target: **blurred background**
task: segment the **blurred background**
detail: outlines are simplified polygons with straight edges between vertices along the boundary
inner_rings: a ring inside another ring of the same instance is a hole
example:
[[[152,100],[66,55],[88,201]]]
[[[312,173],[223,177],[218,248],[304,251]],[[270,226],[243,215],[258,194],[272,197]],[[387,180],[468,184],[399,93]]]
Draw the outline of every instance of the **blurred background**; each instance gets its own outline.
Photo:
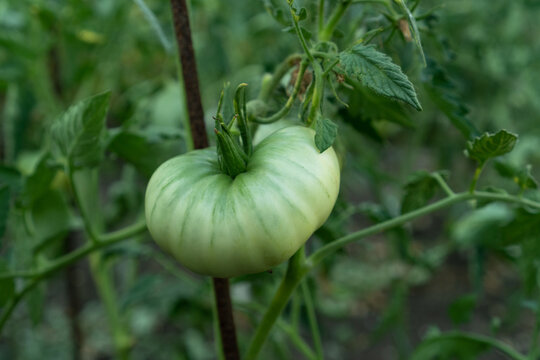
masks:
[[[337,88],[349,109],[329,97],[324,111],[340,125],[338,146],[344,158],[341,195],[332,216],[307,245],[308,251],[347,233],[400,214],[405,185],[415,171],[446,171],[450,185],[457,190],[466,190],[476,166],[463,153],[470,136],[505,129],[521,136],[515,150],[486,169],[478,187],[492,186],[518,193],[513,174],[531,163],[531,176],[540,176],[540,2],[532,0],[420,0],[415,10],[426,58],[425,67],[414,44],[382,12],[384,8],[371,1],[352,5],[341,21],[334,40],[342,50],[372,29],[383,28],[371,41],[401,66],[416,88],[423,112],[379,97],[364,89]],[[0,91],[2,182],[34,174],[49,143],[49,127],[73,102],[106,90],[113,92],[109,111],[106,161],[100,165],[100,199],[107,229],[115,230],[141,217],[146,180],[161,162],[186,150],[183,124],[186,117],[169,2],[153,0],[17,0],[0,0]],[[529,216],[525,221],[503,204],[493,204],[473,211],[464,203],[350,247],[325,262],[308,280],[321,328],[324,349],[328,359],[407,359],[426,333],[456,329],[492,334],[526,353],[532,340],[538,304],[540,217]],[[190,274],[158,250],[146,235],[103,250],[107,268],[113,276],[120,319],[132,347],[131,359],[215,359],[212,319],[212,297],[209,279]],[[271,72],[288,54],[301,51],[297,38],[283,25],[285,1],[240,1],[194,0],[189,2],[193,35],[206,118],[210,127],[223,83],[248,83],[248,99],[256,96],[263,73]],[[0,359],[110,359],[116,356],[107,314],[84,260],[47,280],[28,294],[9,320],[0,338]],[[15,196],[0,247],[1,267],[21,270],[83,244],[81,221],[69,197],[69,186],[61,172],[54,172],[43,196],[28,202]],[[233,278],[232,292],[240,343],[243,348],[284,270],[283,265],[270,273]],[[261,359],[287,359],[301,357],[283,326],[276,326]],[[307,28],[315,29],[316,1],[297,1],[308,10]],[[29,210],[37,237],[25,236],[20,221]],[[305,311],[296,319],[308,344],[310,340]],[[287,77],[274,98],[276,108],[286,100]],[[285,316],[304,306],[299,292],[285,312]],[[483,359],[504,359],[499,355],[488,351]],[[529,230],[518,236],[507,228]],[[327,0],[328,9],[336,3]]]

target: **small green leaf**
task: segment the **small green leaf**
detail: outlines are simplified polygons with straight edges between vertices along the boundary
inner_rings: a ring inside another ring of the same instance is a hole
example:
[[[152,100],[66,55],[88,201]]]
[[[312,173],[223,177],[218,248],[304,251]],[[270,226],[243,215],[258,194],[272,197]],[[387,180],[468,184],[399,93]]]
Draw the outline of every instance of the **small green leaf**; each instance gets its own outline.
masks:
[[[316,130],[315,139],[315,144],[318,150],[322,153],[327,149],[332,146],[337,135],[338,126],[332,121],[326,118],[319,118],[315,124],[315,132]]]
[[[75,168],[95,166],[99,164],[103,156],[103,150],[105,130],[105,119],[109,104],[110,92],[105,92],[81,101],[72,106],[58,119],[53,124],[51,130],[51,136],[54,144],[55,155],[67,162],[68,165]]]
[[[13,278],[7,278],[5,279],[0,279],[0,308],[6,305],[10,298],[14,296],[15,292],[15,286]],[[0,273],[7,273],[9,270],[8,266],[6,265],[4,261],[0,259]]]
[[[344,74],[348,77],[359,80],[362,84],[379,94],[396,100],[400,100],[412,106],[419,111],[423,109],[418,100],[414,87],[398,65],[394,64],[389,56],[381,52],[377,51],[373,45],[367,45],[359,44],[339,54],[340,67]]]
[[[414,210],[426,205],[429,200],[434,196],[439,186],[437,181],[430,172],[421,171],[412,175],[410,179],[404,187],[405,193],[402,200],[401,211],[403,214]],[[442,172],[441,175],[445,176]]]
[[[457,325],[466,323],[470,321],[471,314],[475,307],[476,307],[477,297],[475,294],[468,294],[458,298],[451,303],[448,309],[448,313],[453,323]]]
[[[505,130],[500,130],[494,134],[486,133],[468,142],[468,148],[466,151],[466,155],[470,158],[477,161],[478,163],[483,164],[489,159],[495,157],[511,152],[517,142],[518,136]]]

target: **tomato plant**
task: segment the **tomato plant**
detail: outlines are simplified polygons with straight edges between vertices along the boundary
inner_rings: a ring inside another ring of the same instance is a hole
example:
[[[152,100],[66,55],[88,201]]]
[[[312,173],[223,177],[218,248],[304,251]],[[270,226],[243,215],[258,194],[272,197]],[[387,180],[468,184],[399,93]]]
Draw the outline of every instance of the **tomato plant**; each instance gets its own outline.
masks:
[[[540,7],[533,1],[335,0],[266,0],[245,2],[198,0],[86,2],[78,0],[0,1],[0,358],[237,359],[479,359],[486,358],[535,359],[540,355],[539,268],[540,193],[537,180],[540,161],[538,44]]]

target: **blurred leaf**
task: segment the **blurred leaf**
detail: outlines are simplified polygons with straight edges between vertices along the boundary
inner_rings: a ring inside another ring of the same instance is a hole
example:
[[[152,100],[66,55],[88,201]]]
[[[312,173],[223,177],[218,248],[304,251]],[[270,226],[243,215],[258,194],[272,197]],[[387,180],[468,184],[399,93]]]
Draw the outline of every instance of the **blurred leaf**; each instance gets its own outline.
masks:
[[[160,42],[163,46],[166,52],[170,53],[173,47],[172,43],[166,36],[161,25],[155,15],[152,11],[146,4],[144,0],[133,0],[141,10],[144,16],[156,34]]]
[[[286,26],[290,24],[290,19],[289,14],[286,8],[282,6],[283,1],[273,0],[264,0],[264,4],[267,11],[276,21],[282,25]]]
[[[19,172],[14,168],[6,166],[0,164],[0,186],[4,185],[9,187],[13,191],[17,192],[19,190],[21,183],[21,176]]]
[[[514,217],[514,213],[505,204],[497,203],[491,203],[481,208],[465,214],[453,225],[452,233],[454,238],[460,245],[469,246],[476,244],[483,244],[491,246],[495,246],[500,244],[500,240],[502,235],[501,228],[512,221]]]
[[[422,71],[422,79],[424,87],[432,100],[437,106],[448,118],[456,129],[460,131],[467,140],[479,135],[479,132],[467,116],[468,110],[461,98],[455,94],[455,86],[446,73],[443,68],[432,59],[428,59],[427,67]]]
[[[401,212],[403,214],[419,208],[427,204],[430,199],[434,196],[439,187],[438,183],[431,173],[425,171],[421,171],[411,176],[411,177],[404,187],[405,193],[402,199]],[[443,176],[443,172],[439,174]]]
[[[32,207],[32,216],[33,224],[36,240],[36,246],[35,251],[38,251],[49,243],[51,239],[56,239],[60,236],[62,238],[67,234],[70,228],[71,216],[68,206],[61,192],[57,191],[49,191],[40,198],[35,201]]]
[[[7,278],[5,279],[0,279],[0,308],[6,305],[10,298],[14,296],[15,292],[15,284],[14,279]],[[6,263],[0,258],[0,273],[8,273],[9,269]]]
[[[350,49],[339,54],[339,59],[342,72],[348,77],[359,80],[365,86],[379,94],[396,100],[400,100],[412,106],[419,111],[422,109],[417,97],[414,87],[398,65],[394,64],[389,56],[381,52],[377,51],[373,45],[365,45],[359,44]],[[335,69],[339,71],[340,67]]]
[[[505,130],[500,130],[494,134],[486,133],[479,137],[474,138],[473,140],[468,142],[468,147],[466,151],[467,156],[481,164],[485,163],[488,159],[506,154],[511,151],[516,143],[518,136]]]
[[[540,235],[539,228],[540,230],[540,213],[536,212],[530,212],[522,208],[520,208],[515,210],[515,218],[502,228],[502,236],[504,240],[504,244],[508,245],[522,242],[529,239],[533,239],[538,240]],[[535,257],[540,254],[534,254]]]
[[[451,303],[448,309],[448,313],[453,323],[457,325],[466,323],[470,321],[471,314],[476,306],[477,300],[477,296],[474,294],[468,294],[458,298]]]
[[[53,180],[57,171],[48,164],[51,160],[50,156],[48,153],[41,156],[32,174],[25,178],[22,196],[28,204],[31,204],[50,190],[51,183]]]
[[[531,173],[532,167],[530,164],[521,169],[517,167],[506,161],[499,160],[494,163],[494,167],[501,176],[512,180],[523,190],[530,189],[534,189],[538,188],[538,183]]]
[[[476,360],[483,353],[493,348],[495,348],[511,358],[517,360],[522,360],[526,358],[511,348],[495,339],[483,336],[461,332],[449,332],[442,334],[428,337],[415,350],[410,359],[413,360],[451,360],[455,359],[464,360]]]
[[[75,168],[95,166],[99,164],[103,156],[103,145],[104,139],[105,119],[109,104],[110,92],[106,92],[83,100],[73,105],[57,120],[53,124],[51,130],[51,136],[56,148],[57,156],[63,157],[69,166]]]
[[[332,146],[337,135],[338,127],[332,120],[325,118],[320,118],[316,120],[315,127],[316,132],[315,137],[315,144],[318,150],[322,153],[327,149]]]
[[[412,29],[412,37],[416,46],[420,53],[423,65],[426,66],[426,60],[421,42],[420,35],[415,17],[408,8],[403,0],[394,0],[399,6],[405,14]]]
[[[183,148],[180,134],[168,134],[164,132],[154,133],[148,130],[143,132],[125,131],[120,132],[113,136],[108,146],[108,150],[116,154],[128,162],[132,164],[145,176],[150,177],[156,168],[165,161],[174,156],[179,154]]]

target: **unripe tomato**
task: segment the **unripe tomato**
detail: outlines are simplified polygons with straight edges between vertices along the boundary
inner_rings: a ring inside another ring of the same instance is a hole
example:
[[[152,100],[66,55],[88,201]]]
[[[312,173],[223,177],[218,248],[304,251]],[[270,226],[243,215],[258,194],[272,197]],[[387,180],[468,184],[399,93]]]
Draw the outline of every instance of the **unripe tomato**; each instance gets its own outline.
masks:
[[[247,171],[238,175],[234,179],[220,171],[215,148],[193,151],[168,160],[157,169],[150,179],[146,193],[145,212],[149,231],[158,245],[194,272],[215,277],[229,277],[265,271],[291,257],[327,219],[334,205],[339,189],[340,174],[338,160],[332,147],[320,154],[314,144],[314,130],[294,125],[277,131],[256,146],[248,162]]]

